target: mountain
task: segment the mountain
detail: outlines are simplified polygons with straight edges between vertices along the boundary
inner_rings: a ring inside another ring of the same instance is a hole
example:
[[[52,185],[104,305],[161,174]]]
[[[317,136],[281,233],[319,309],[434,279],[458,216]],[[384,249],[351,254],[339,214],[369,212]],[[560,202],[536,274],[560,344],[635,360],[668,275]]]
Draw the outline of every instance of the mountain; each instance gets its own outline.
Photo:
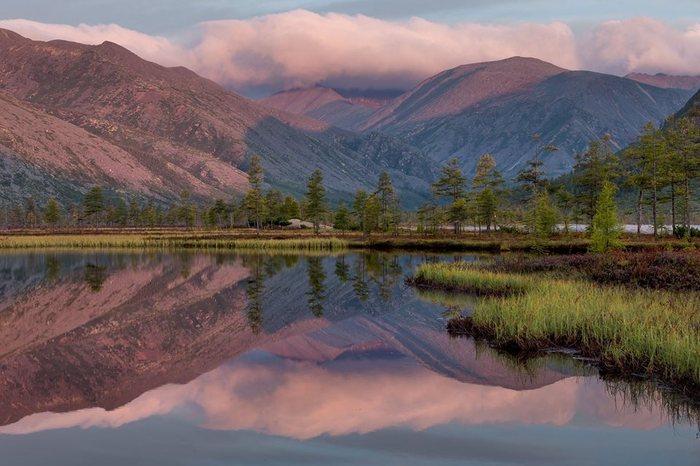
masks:
[[[561,150],[547,155],[544,160],[546,173],[551,176],[567,173],[572,167],[576,153],[583,150],[592,139],[610,134],[616,147],[624,147],[635,139],[643,125],[650,121],[659,122],[682,107],[690,95],[690,91],[679,89],[663,89],[619,77],[584,71],[567,71],[536,59],[518,57],[501,61],[464,66],[447,71],[427,80],[372,116],[365,125],[365,130],[380,131],[400,139],[428,153],[438,164],[453,156],[458,157],[463,168],[472,173],[481,154],[490,153],[495,157],[499,168],[508,177],[514,176],[537,151],[531,135],[540,133],[542,144],[558,146]]]
[[[683,89],[693,91],[700,89],[700,76],[677,76],[660,73],[653,75],[642,73],[629,73],[625,78],[662,88],[670,88]]]
[[[399,188],[419,193],[429,190],[425,182],[402,174],[399,170],[374,164],[377,157],[358,154],[352,147],[360,145],[355,135],[313,119],[265,107],[226,90],[217,84],[181,67],[167,68],[144,60],[118,45],[108,42],[93,46],[61,41],[39,42],[26,39],[12,32],[1,30],[0,35],[0,92],[32,105],[35,118],[44,119],[49,131],[60,132],[65,122],[99,139],[101,146],[118,148],[122,151],[116,159],[129,157],[137,162],[135,180],[139,192],[148,195],[155,189],[168,198],[186,188],[199,197],[220,197],[243,191],[246,185],[245,169],[251,153],[260,153],[266,173],[266,181],[276,187],[297,194],[303,193],[309,174],[318,167],[322,170],[332,198],[346,197],[358,188],[371,189],[382,169],[389,168]],[[75,160],[64,160],[59,153],[51,166],[56,177],[69,179],[78,189],[85,190],[84,180],[74,180]],[[38,146],[33,149],[40,153],[28,154],[21,146],[3,149],[24,160],[52,157],[50,148]],[[91,183],[106,182],[110,188],[125,190],[129,186],[101,174],[96,178],[88,177]],[[77,143],[65,145],[81,160],[87,158],[89,150]],[[420,195],[408,196],[415,201]],[[15,175],[5,172],[5,178]],[[391,160],[403,157],[400,153]]]
[[[310,88],[302,89],[294,89],[280,92],[259,101],[263,105],[294,114],[307,116],[350,131],[358,131],[364,123],[376,110],[384,105],[387,101],[345,97],[336,90],[319,86]]]
[[[679,117],[688,116],[694,119],[700,123],[700,91],[699,91],[691,97],[684,107],[680,110],[676,116]]]

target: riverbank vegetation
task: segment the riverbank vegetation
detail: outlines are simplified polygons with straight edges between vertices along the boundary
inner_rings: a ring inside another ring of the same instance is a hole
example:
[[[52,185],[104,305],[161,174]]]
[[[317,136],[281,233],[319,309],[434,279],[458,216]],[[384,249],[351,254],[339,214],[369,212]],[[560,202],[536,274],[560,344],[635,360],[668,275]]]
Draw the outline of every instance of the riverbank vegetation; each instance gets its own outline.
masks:
[[[327,199],[323,173],[317,170],[310,176],[305,195],[300,197],[266,187],[264,171],[259,157],[253,155],[249,162],[249,191],[229,199],[196,199],[184,190],[177,201],[166,203],[109,191],[97,185],[88,190],[80,202],[51,199],[41,206],[31,197],[20,205],[1,205],[0,224],[7,228],[61,230],[106,227],[116,229],[168,227],[186,229],[196,228],[227,229],[253,228],[259,231],[278,231],[290,227],[310,229],[317,233],[334,229],[337,233],[356,232],[366,235],[396,235],[410,231],[426,238],[443,236],[448,225],[457,241],[475,231],[490,236],[523,235],[536,244],[547,243],[554,235],[575,243],[582,235],[591,239],[590,248],[597,251],[621,248],[619,220],[636,223],[638,233],[642,233],[642,223],[649,224],[655,238],[669,234],[688,241],[700,234],[692,225],[697,219],[697,189],[700,177],[700,130],[689,119],[670,120],[661,130],[649,124],[636,143],[618,154],[613,151],[614,144],[608,136],[592,141],[589,147],[577,156],[575,166],[570,174],[555,180],[546,179],[543,168],[548,157],[556,157],[557,148],[536,134],[532,137],[536,155],[515,178],[506,181],[498,170],[494,158],[488,154],[481,156],[473,167],[462,164],[456,159],[446,161],[432,187],[433,197],[415,210],[402,210],[399,195],[388,173],[379,174],[375,190],[360,190],[346,199]]]
[[[488,271],[483,271],[473,264],[421,264],[412,283],[418,286],[470,292],[490,296],[477,304],[470,316],[450,319],[449,330],[453,333],[463,333],[487,340],[497,347],[515,351],[534,352],[553,347],[576,348],[582,355],[597,359],[603,371],[630,375],[639,374],[654,377],[698,395],[700,387],[700,295],[695,291],[682,293],[597,284],[589,281]]]

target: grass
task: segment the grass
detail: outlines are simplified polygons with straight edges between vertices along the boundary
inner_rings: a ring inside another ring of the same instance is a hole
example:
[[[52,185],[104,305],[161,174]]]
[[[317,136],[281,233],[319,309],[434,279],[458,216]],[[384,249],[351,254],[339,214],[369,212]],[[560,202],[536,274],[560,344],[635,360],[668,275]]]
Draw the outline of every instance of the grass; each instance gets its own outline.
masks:
[[[493,272],[483,272],[476,267],[462,264],[426,264],[419,268],[417,274],[425,278],[419,284],[458,290],[475,290],[481,294],[493,296],[477,303],[471,316],[454,319],[450,324],[450,331],[464,332],[487,339],[498,347],[521,351],[537,351],[554,346],[576,348],[584,355],[598,359],[603,370],[615,373],[653,376],[697,394],[700,387],[700,296],[697,292],[679,294],[658,290],[636,290],[615,286],[603,286],[589,282]]]
[[[243,238],[233,237],[223,238],[200,236],[176,235],[112,234],[74,234],[70,235],[22,235],[0,236],[0,249],[117,249],[121,248],[170,249],[258,250],[321,251],[333,251],[347,248],[347,242],[341,239],[332,237],[287,239],[255,238]]]
[[[260,241],[276,240],[299,241],[282,247],[289,249],[307,249],[326,250],[330,247],[335,248],[343,242],[342,248],[382,250],[399,250],[444,253],[451,252],[545,252],[549,254],[569,254],[587,252],[590,242],[582,235],[558,236],[536,244],[527,236],[502,232],[480,233],[468,232],[456,237],[448,232],[429,236],[403,230],[398,234],[374,234],[367,236],[357,232],[322,232],[319,236],[308,230],[264,230],[257,232],[251,229],[216,229],[171,227],[143,228],[119,228],[103,227],[98,228],[77,228],[9,230],[0,239],[0,248],[36,248],[61,246],[65,248],[136,247],[177,247],[227,249],[238,248],[268,249],[281,247],[272,242],[261,245]],[[650,238],[627,236],[624,245],[631,250],[655,250],[693,248],[700,242],[690,243],[669,238],[656,241]]]
[[[453,263],[441,262],[421,264],[417,269],[415,275],[407,280],[411,284],[423,288],[433,288],[466,293],[483,296],[504,296],[524,293],[530,290],[536,285],[537,279],[529,276],[513,274],[506,275],[501,273],[488,271],[478,268],[467,262],[457,262]]]

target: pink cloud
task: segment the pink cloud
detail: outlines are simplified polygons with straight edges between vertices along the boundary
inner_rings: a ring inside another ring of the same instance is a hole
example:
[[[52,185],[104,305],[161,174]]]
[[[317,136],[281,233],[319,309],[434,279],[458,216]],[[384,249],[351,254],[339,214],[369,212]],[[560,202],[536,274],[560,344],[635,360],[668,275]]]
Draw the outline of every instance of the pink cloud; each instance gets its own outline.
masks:
[[[184,65],[225,85],[240,89],[260,87],[285,88],[311,85],[321,82],[335,85],[385,87],[408,86],[443,70],[463,64],[507,58],[515,55],[536,57],[568,69],[584,68],[621,74],[634,71],[700,74],[700,22],[682,31],[649,17],[601,23],[587,33],[576,35],[570,26],[562,22],[502,24],[463,23],[451,25],[415,18],[405,21],[387,21],[361,15],[319,14],[303,10],[289,12],[242,20],[226,20],[200,23],[183,35],[189,41],[180,41],[130,30],[117,25],[84,25],[74,26],[40,23],[24,20],[3,20],[0,25],[32,38],[45,40],[58,38],[93,44],[107,40],[121,44],[147,59],[166,65]]]
[[[475,425],[505,423],[567,425],[582,413],[592,416],[595,422],[621,427],[649,429],[669,422],[656,405],[636,409],[617,404],[596,378],[570,378],[533,390],[517,391],[495,386],[468,384],[440,375],[407,360],[400,368],[394,360],[388,366],[376,361],[345,361],[343,370],[334,369],[333,364],[320,366],[313,363],[287,360],[273,366],[240,360],[230,365],[221,367],[185,385],[168,385],[147,393],[128,404],[112,411],[96,408],[61,414],[45,413],[29,416],[14,424],[0,428],[0,433],[21,434],[72,427],[116,427],[150,417],[175,413],[200,413],[195,421],[205,428],[216,430],[248,430],[298,439],[307,439],[323,435],[340,435],[369,432],[396,426],[420,430],[448,423]]]

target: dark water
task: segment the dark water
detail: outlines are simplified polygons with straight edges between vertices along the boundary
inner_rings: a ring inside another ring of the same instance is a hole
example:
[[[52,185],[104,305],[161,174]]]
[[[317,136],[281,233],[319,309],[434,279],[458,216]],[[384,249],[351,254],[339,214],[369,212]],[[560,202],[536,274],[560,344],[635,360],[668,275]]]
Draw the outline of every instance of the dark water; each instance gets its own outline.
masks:
[[[432,293],[419,295],[402,282],[417,264],[436,257],[353,254],[333,256],[142,254],[19,254],[0,257],[0,465],[305,465],[607,464],[700,465],[700,440],[691,407],[645,384],[601,381],[594,370],[561,354],[524,362],[498,354],[467,339],[450,339],[444,329],[448,314],[469,311],[470,299]]]

